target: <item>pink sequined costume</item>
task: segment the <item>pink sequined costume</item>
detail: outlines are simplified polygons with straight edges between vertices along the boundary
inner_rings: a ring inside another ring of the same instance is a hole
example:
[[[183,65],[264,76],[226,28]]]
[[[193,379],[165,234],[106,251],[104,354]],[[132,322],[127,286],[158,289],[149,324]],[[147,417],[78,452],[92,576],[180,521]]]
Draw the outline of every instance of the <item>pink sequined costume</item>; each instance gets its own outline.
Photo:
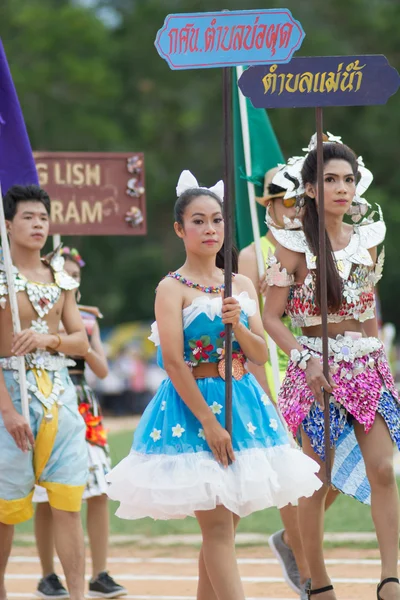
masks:
[[[331,446],[336,448],[333,482],[335,487],[365,503],[370,503],[370,490],[361,453],[351,423],[354,418],[364,426],[366,433],[371,429],[377,412],[384,418],[393,440],[400,450],[400,407],[397,391],[388,364],[382,343],[376,338],[347,332],[329,340],[329,362],[332,377],[336,384],[330,403],[331,429]],[[343,283],[342,303],[338,312],[328,315],[328,324],[353,319],[363,322],[374,317],[375,304],[374,287],[382,275],[384,255],[382,250],[375,265],[368,250],[383,242],[386,229],[380,210],[377,222],[365,221],[360,225],[355,225],[353,234],[347,247],[334,253],[337,268]],[[321,324],[321,319],[315,298],[316,290],[316,260],[301,229],[279,229],[268,221],[274,236],[280,245],[293,251],[305,254],[308,273],[303,284],[296,284],[293,276],[281,269],[274,256],[270,258],[267,279],[269,285],[290,286],[285,312],[295,327],[307,327]],[[278,398],[279,406],[291,432],[296,435],[301,424],[310,440],[315,452],[324,460],[324,436],[323,414],[306,382],[305,371],[291,361]],[[322,338],[300,336],[297,341],[315,356],[322,357]]]

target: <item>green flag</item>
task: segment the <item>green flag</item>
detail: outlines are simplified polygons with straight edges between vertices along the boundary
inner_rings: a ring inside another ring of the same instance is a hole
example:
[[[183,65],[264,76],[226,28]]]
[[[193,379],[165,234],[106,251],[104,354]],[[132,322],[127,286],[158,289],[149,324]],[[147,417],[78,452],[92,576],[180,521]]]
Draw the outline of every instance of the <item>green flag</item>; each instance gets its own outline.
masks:
[[[251,167],[251,180],[255,185],[255,196],[263,196],[264,174],[279,163],[283,163],[284,159],[278,142],[266,112],[264,109],[255,109],[248,98],[246,98],[250,141]],[[254,241],[250,215],[242,131],[239,101],[239,89],[236,82],[236,76],[233,76],[233,112],[234,160],[235,199],[236,240],[239,250],[248,245]],[[265,223],[265,209],[257,203],[257,211],[261,235],[265,234],[267,229]]]

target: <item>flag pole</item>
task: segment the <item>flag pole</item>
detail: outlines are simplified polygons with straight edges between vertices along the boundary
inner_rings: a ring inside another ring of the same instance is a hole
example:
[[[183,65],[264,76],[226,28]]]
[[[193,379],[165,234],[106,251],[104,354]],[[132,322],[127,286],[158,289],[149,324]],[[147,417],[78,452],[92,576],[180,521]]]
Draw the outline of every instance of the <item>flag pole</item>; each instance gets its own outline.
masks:
[[[224,166],[224,197],[223,210],[225,235],[224,240],[224,296],[229,298],[232,294],[232,257],[233,235],[233,208],[232,165],[232,149],[233,145],[232,124],[232,97],[231,93],[232,77],[231,68],[227,67],[223,69],[223,144]],[[225,428],[232,437],[232,324],[225,324],[225,352],[224,356],[225,362]]]
[[[53,246],[53,250],[55,250],[60,246],[61,242],[61,235],[59,234],[53,234],[52,238]]]
[[[324,171],[323,148],[323,111],[322,107],[316,107],[317,157],[317,175],[318,197],[319,229],[319,256],[318,258],[320,266],[320,305],[322,328],[323,371],[325,377],[329,382],[328,341],[328,331],[327,316],[328,312],[327,291],[327,285],[326,242],[325,219],[324,190]],[[330,438],[330,424],[329,393],[323,390],[324,404],[324,436],[326,485],[331,485],[331,461]]]
[[[3,200],[0,186],[0,226],[1,242],[8,289],[8,293],[12,317],[13,330],[14,334],[21,332],[21,326],[18,307],[17,297],[14,284],[13,269],[12,261],[6,228]],[[30,426],[29,406],[24,355],[16,357],[18,364],[18,370],[20,390],[22,413],[28,424]]]
[[[259,277],[265,276],[265,264],[262,252],[260,238],[260,231],[256,206],[254,184],[249,179],[252,173],[251,152],[247,105],[247,101],[237,85],[241,123],[242,134],[247,182],[247,186],[251,219]],[[280,388],[279,363],[278,360],[277,347],[275,342],[268,334],[267,340],[272,369],[275,390],[277,395]],[[244,70],[242,66],[236,66],[237,81],[238,81]],[[260,300],[264,305],[264,297]]]

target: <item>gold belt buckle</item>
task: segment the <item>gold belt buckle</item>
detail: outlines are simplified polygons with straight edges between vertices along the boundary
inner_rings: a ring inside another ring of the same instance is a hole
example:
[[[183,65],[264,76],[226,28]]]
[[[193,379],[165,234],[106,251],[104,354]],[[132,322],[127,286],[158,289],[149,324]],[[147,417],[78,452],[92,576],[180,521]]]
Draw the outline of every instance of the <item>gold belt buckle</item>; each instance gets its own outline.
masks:
[[[232,377],[238,381],[242,379],[246,371],[245,370],[243,362],[237,358],[232,358]],[[226,368],[225,361],[225,357],[219,361],[217,366],[219,375],[224,381],[225,379]]]

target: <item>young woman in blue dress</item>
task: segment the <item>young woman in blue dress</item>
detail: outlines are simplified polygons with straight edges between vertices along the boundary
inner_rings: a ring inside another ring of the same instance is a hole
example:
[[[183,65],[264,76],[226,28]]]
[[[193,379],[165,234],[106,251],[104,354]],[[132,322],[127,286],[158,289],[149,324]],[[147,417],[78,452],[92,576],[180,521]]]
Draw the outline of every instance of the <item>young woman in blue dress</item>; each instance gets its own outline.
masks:
[[[273,405],[256,380],[246,369],[246,359],[261,365],[267,361],[267,352],[256,292],[251,281],[245,275],[233,275],[233,297],[225,298],[223,294],[224,225],[222,212],[223,186],[222,181],[211,189],[200,187],[190,171],[183,171],[178,183],[174,230],[185,246],[186,260],[178,270],[169,273],[158,285],[155,304],[156,322],[153,326],[151,339],[158,345],[159,361],[168,374],[144,413],[135,434],[131,453],[108,474],[110,497],[121,502],[117,514],[121,518],[136,519],[148,516],[157,519],[171,519],[195,516],[200,526],[203,540],[199,561],[198,600],[245,600],[235,556],[235,531],[240,518],[260,509],[297,502],[299,497],[312,495],[321,486],[316,463],[291,446]],[[233,423],[232,438],[225,429],[224,330],[227,323],[233,324]]]

